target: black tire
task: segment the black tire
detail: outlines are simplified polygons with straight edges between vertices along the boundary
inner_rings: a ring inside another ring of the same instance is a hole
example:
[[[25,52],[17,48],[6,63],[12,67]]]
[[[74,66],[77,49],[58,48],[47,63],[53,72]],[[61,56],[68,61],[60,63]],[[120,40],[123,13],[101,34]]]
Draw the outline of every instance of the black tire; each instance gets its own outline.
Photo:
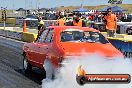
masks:
[[[26,57],[27,56],[23,56],[23,71],[26,73],[30,73],[32,70],[32,66],[28,61]]]

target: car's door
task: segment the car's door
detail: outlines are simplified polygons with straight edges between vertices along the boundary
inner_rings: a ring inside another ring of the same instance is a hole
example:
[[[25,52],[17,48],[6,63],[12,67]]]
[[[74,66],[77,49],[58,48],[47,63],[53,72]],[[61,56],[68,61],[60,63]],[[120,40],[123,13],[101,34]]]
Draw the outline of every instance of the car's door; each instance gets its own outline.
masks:
[[[48,58],[55,67],[58,63],[58,53],[57,55],[58,51],[57,53],[55,46],[55,42],[53,41],[57,41],[56,40],[55,36],[56,37],[54,30],[55,31],[54,29],[50,29],[47,36],[46,37],[45,44],[46,42],[46,47],[44,48],[46,52],[47,56],[47,60]]]
[[[32,52],[32,57],[33,55],[32,62],[34,62],[35,66],[40,67],[40,65],[43,65],[43,62],[46,56],[46,53],[44,49],[46,47],[45,40],[46,37],[49,30],[47,29],[43,31],[40,37],[37,41],[38,42],[33,43],[33,48],[34,48]]]

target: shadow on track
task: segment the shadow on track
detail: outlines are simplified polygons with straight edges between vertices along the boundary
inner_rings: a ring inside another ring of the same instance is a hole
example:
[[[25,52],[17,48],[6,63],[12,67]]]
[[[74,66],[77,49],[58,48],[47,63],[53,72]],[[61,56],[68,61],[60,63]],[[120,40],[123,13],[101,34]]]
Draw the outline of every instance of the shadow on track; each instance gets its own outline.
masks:
[[[22,70],[24,69],[15,69],[15,71],[23,75],[29,79],[35,82],[40,85],[42,84],[42,80],[47,76],[44,74],[43,75],[43,71],[36,68],[34,69],[29,73],[26,73]]]

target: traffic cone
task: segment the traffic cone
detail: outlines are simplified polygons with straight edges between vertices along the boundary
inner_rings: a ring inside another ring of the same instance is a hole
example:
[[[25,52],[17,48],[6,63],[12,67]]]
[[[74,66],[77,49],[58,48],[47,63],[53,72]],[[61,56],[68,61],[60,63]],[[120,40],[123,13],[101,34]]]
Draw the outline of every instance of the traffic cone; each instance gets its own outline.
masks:
[[[27,32],[26,25],[26,20],[24,20],[23,23],[24,24],[23,27],[23,32]]]

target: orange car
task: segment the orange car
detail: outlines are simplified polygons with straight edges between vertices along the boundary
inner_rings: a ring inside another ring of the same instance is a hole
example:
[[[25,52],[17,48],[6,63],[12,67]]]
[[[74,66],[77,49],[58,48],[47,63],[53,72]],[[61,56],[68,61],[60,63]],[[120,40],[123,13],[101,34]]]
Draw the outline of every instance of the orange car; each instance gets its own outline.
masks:
[[[65,59],[66,56],[70,56],[81,55],[82,51],[85,51],[85,53],[92,53],[99,52],[106,57],[112,57],[119,56],[123,56],[121,52],[114,47],[112,45],[99,31],[92,28],[79,27],[73,26],[50,26],[52,27],[47,27],[46,30],[44,30],[40,37],[36,42],[28,43],[24,44],[23,49],[23,53],[24,57],[23,62],[23,67],[25,72],[28,72],[32,70],[32,67],[37,67],[41,69],[44,69],[46,73],[46,77],[52,78],[54,74],[56,68],[60,67],[61,62]]]

